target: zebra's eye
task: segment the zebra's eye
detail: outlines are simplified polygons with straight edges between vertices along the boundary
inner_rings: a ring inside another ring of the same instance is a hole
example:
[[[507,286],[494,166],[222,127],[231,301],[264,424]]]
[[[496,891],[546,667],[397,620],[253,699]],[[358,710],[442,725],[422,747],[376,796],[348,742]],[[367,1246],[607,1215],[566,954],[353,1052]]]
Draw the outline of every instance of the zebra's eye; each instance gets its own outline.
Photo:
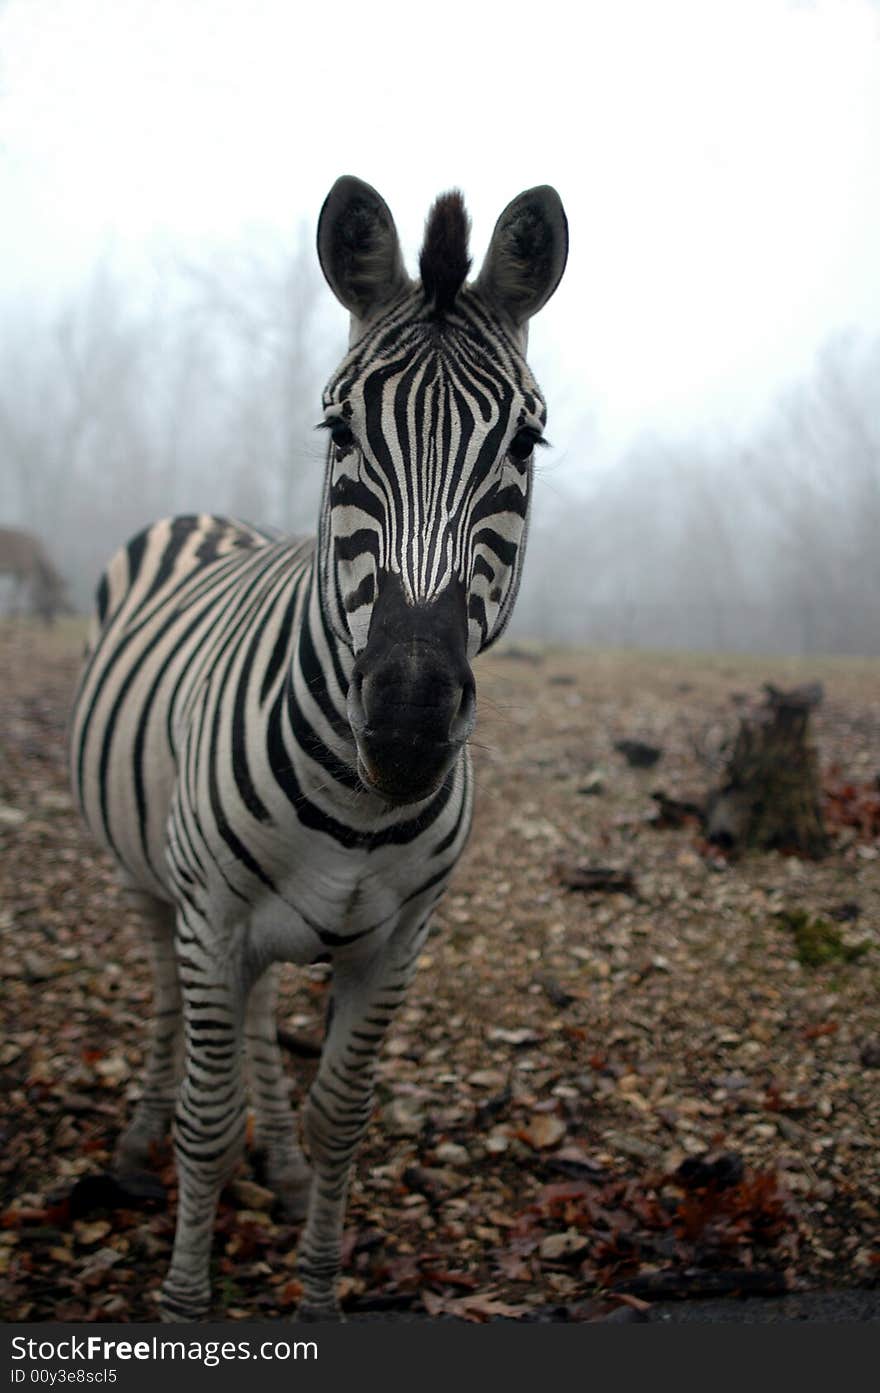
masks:
[[[327,423],[333,444],[339,449],[346,450],[352,447],[354,443],[354,434],[344,420],[337,418]]]
[[[528,459],[536,445],[543,443],[539,432],[531,428],[526,427],[519,430],[508,445],[508,453],[514,461],[523,462]]]

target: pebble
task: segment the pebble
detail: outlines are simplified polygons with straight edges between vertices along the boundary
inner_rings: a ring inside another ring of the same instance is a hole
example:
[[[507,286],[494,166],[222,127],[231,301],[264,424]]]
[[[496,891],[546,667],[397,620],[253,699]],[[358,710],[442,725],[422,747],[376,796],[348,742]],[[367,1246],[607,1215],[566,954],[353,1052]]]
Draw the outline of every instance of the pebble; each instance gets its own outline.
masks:
[[[425,1121],[425,1115],[410,1103],[402,1099],[393,1099],[384,1110],[384,1123],[390,1135],[412,1137],[418,1136],[422,1131]]]
[[[236,1179],[231,1184],[229,1188],[238,1205],[245,1210],[270,1210],[275,1200],[275,1195],[273,1191],[246,1179]]]
[[[465,1147],[453,1142],[443,1142],[436,1148],[435,1152],[437,1159],[445,1164],[456,1166],[463,1166],[468,1164],[471,1156]]]
[[[508,1136],[500,1132],[496,1132],[487,1137],[484,1144],[487,1152],[494,1155],[498,1155],[502,1154],[508,1150],[510,1144],[510,1140]]]

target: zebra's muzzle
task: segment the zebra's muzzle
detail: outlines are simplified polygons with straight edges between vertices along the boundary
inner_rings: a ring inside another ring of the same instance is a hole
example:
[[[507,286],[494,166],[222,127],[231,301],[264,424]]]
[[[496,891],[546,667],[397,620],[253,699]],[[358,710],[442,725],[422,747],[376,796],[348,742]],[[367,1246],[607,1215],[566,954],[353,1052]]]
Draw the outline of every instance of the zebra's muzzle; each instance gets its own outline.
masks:
[[[473,725],[473,718],[467,714],[475,704],[473,699],[462,696],[463,713],[455,720],[456,731],[462,732],[446,740],[426,738],[405,724],[394,725],[381,732],[367,726],[355,734],[358,751],[358,773],[364,785],[393,804],[406,804],[422,801],[438,790],[463,748]]]
[[[373,612],[368,641],[355,663],[348,695],[348,716],[358,749],[358,772],[363,784],[393,804],[422,802],[441,786],[474,728],[476,708],[475,684],[466,653],[466,631],[463,589],[452,586],[428,606],[406,604],[398,576],[385,575]]]

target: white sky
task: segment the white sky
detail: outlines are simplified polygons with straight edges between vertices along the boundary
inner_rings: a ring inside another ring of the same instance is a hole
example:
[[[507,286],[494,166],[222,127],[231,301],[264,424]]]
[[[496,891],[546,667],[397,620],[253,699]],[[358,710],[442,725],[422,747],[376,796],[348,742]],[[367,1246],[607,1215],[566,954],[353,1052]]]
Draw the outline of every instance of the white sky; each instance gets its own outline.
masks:
[[[558,187],[570,219],[571,251],[567,277],[532,331],[532,360],[551,402],[551,437],[577,455],[578,422],[590,417],[599,449],[645,431],[714,429],[764,407],[779,387],[807,369],[825,337],[854,324],[880,333],[880,10],[868,0],[626,0],[396,4],[383,0],[338,0],[307,6],[294,0],[8,0],[0,4],[0,296],[37,289],[45,296],[80,279],[108,246],[119,265],[137,267],[169,247],[191,257],[268,229],[293,236],[303,217],[312,225],[335,176],[354,172],[377,186],[390,204],[413,267],[425,214],[434,195],[453,184],[464,189],[473,220],[477,266],[500,208],[521,189],[543,181]]]

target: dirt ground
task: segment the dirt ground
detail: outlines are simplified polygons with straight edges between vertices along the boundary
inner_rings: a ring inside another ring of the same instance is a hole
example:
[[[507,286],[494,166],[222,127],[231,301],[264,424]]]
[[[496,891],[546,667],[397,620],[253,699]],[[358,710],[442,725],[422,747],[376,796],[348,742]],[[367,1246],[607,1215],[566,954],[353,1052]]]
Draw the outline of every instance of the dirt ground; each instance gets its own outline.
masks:
[[[880,662],[632,655],[509,648],[480,662],[475,831],[382,1059],[374,1119],[354,1179],[345,1235],[344,1304],[353,1315],[411,1313],[468,1318],[596,1320],[643,1312],[659,1299],[878,1287],[880,1259],[880,827],[863,813],[880,766]],[[5,1320],[151,1320],[173,1233],[174,1173],[170,1153],[156,1156],[156,1174],[133,1184],[108,1175],[112,1146],[137,1093],[150,995],[146,953],[105,858],[94,851],[70,803],[64,763],[65,721],[83,634],[74,623],[47,633],[20,623],[0,627],[0,1130],[0,1313]],[[655,827],[653,790],[683,799],[706,794],[745,704],[767,679],[781,686],[820,679],[826,695],[814,723],[823,772],[838,791],[830,855],[815,863],[772,852],[731,861],[703,843],[698,825]],[[223,1197],[215,1246],[215,1314],[237,1319],[289,1316],[299,1295],[294,1262],[297,1235],[261,1184],[259,1157],[251,1157]],[[287,975],[280,1018],[297,1096],[314,1071],[327,992],[324,968]],[[578,865],[632,872],[629,892],[583,893],[565,888],[565,872]],[[635,737],[663,748],[653,769],[631,769],[614,744]],[[792,931],[799,910],[826,932],[824,960],[817,964]]]

